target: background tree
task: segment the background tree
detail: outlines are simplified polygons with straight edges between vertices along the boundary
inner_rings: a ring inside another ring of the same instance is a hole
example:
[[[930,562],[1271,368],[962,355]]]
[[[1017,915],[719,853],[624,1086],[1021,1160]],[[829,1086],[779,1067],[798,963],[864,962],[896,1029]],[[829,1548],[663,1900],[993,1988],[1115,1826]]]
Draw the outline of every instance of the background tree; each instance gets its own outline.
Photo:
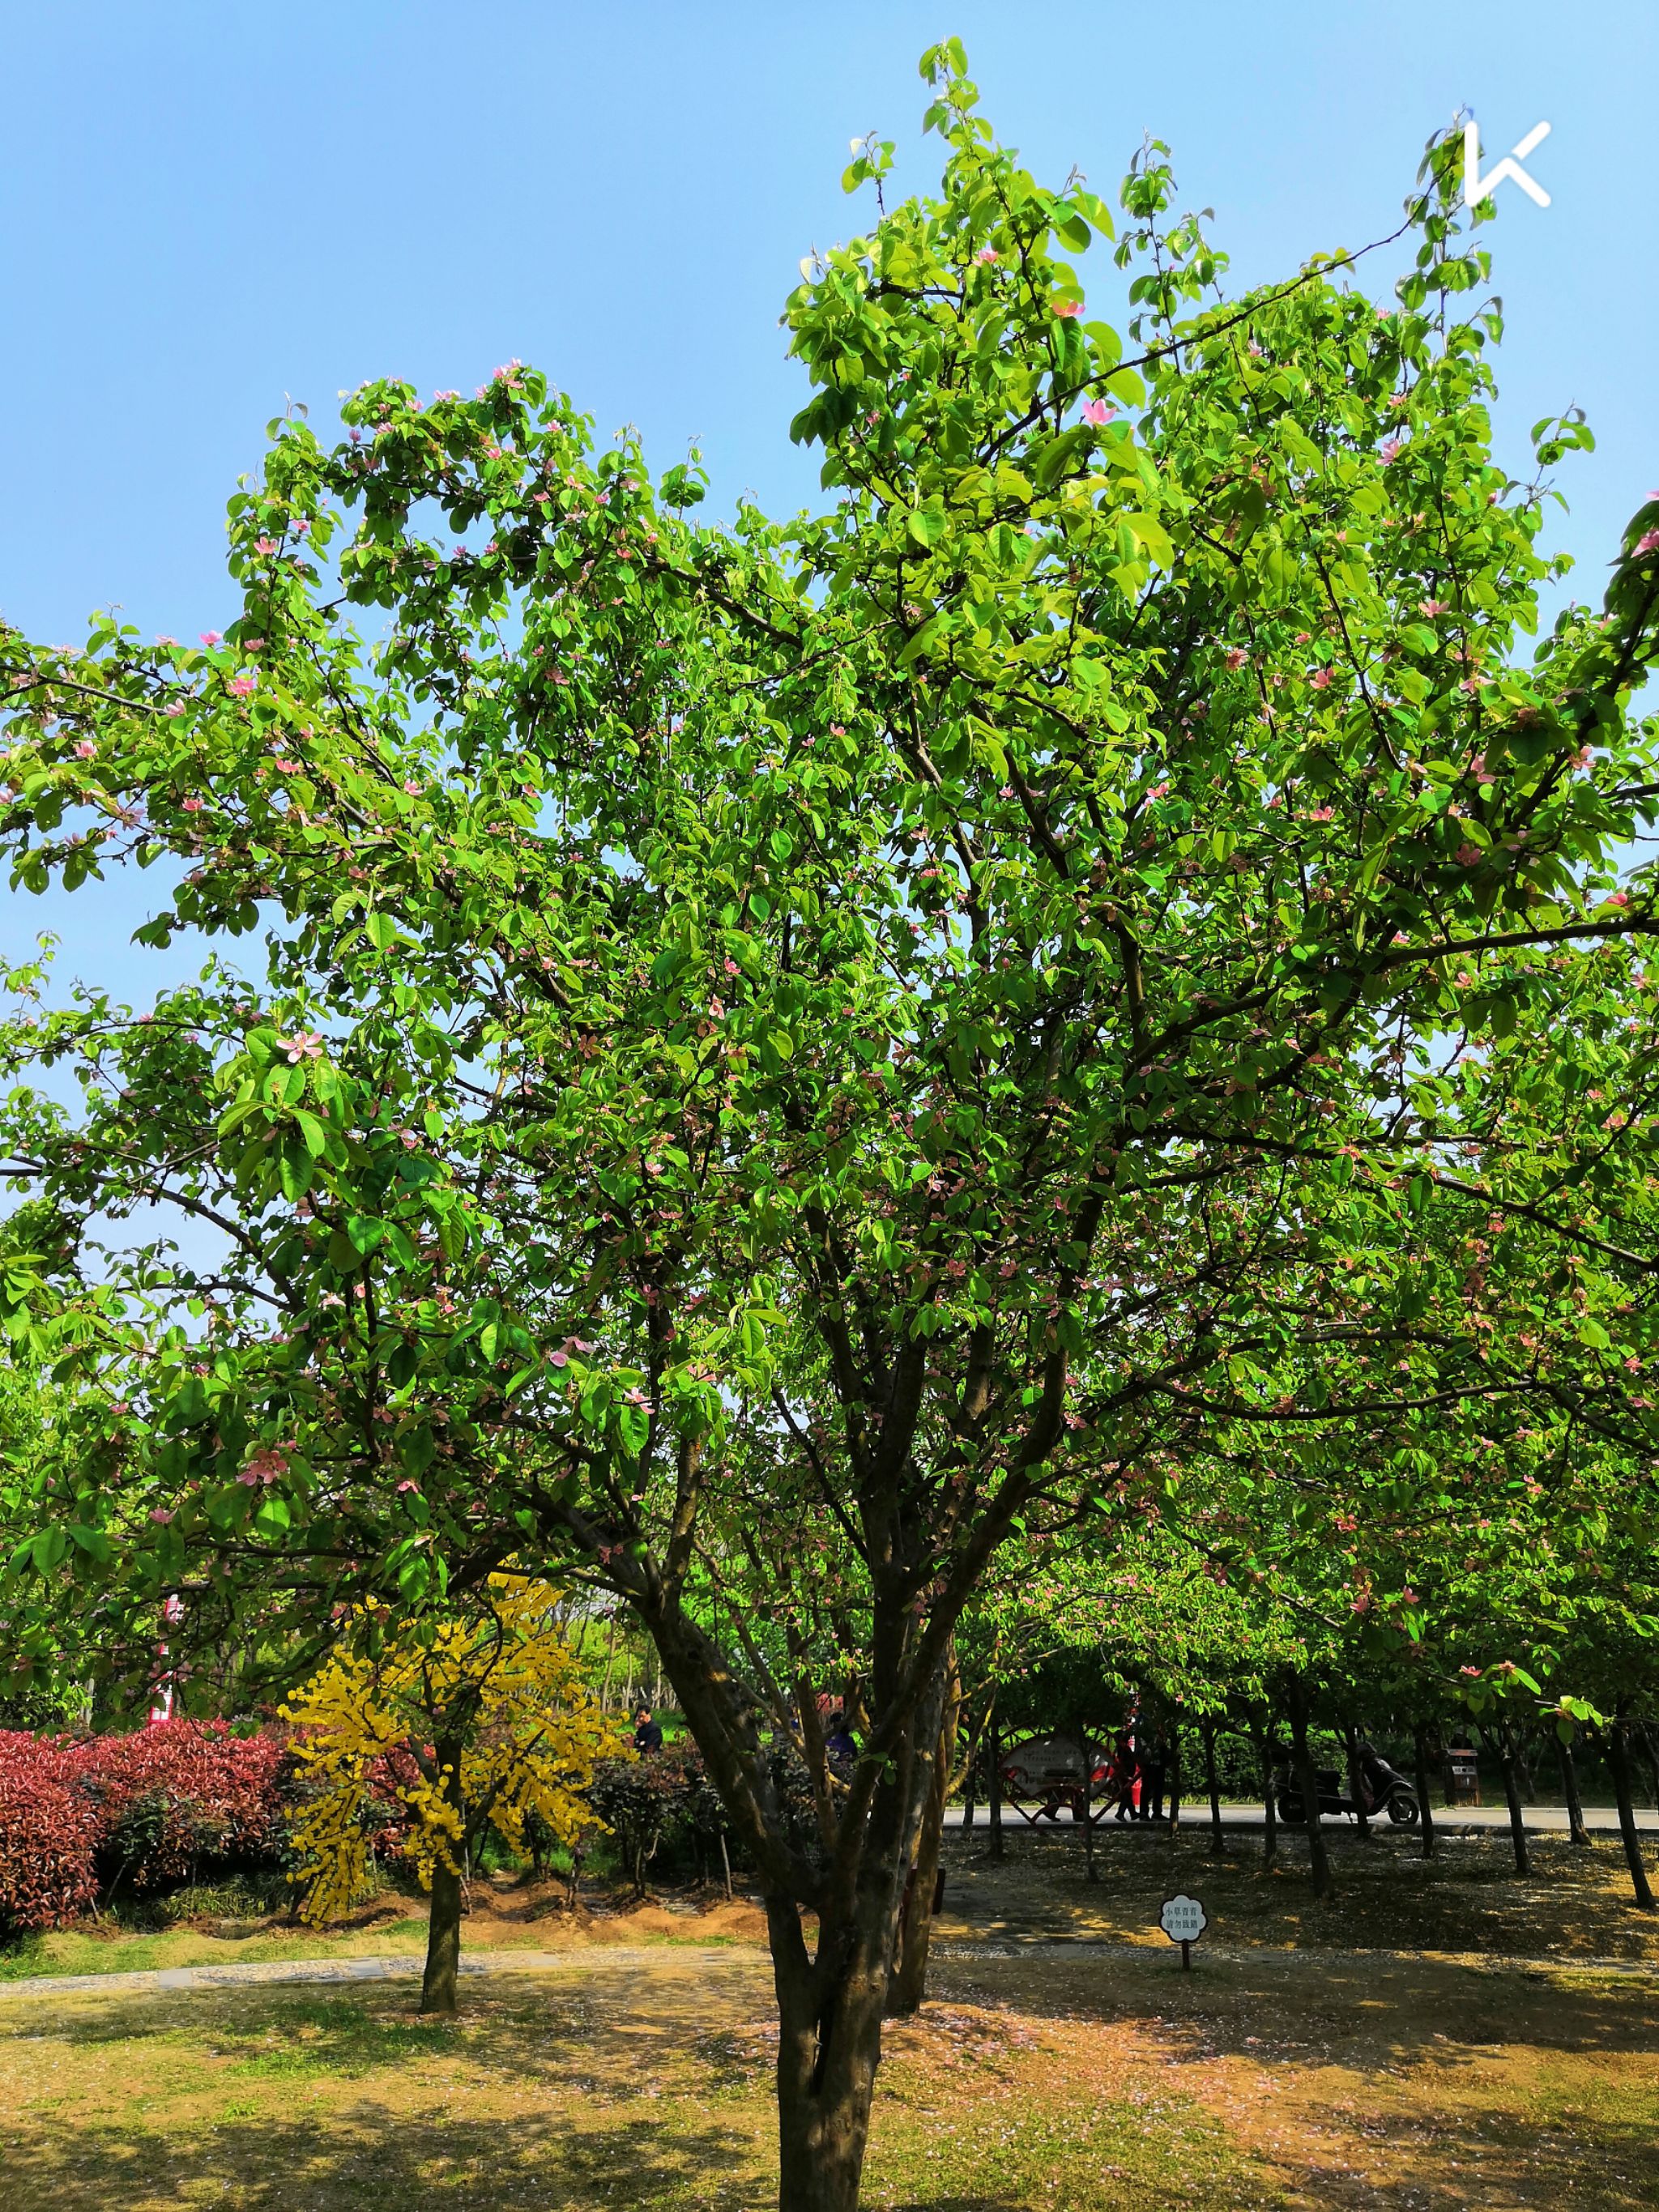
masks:
[[[314,1788],[293,1828],[305,1917],[320,1924],[350,1906],[368,1870],[371,1800],[389,1790],[408,1811],[405,1850],[432,1898],[421,2011],[455,2012],[465,1883],[481,1840],[490,1829],[517,1850],[532,1814],[556,1842],[574,1846],[596,1820],[586,1797],[596,1761],[623,1748],[587,1692],[558,1615],[558,1594],[545,1583],[507,1575],[492,1577],[459,1618],[428,1617],[410,1625],[368,1607],[352,1625],[350,1639],[282,1711],[296,1729],[294,1747]]]

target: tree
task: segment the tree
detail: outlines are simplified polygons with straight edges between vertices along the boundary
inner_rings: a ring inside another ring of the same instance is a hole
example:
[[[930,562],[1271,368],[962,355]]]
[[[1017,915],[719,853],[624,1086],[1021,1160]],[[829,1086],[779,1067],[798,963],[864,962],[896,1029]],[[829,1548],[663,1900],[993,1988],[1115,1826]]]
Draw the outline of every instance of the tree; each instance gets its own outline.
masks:
[[[989,1563],[1030,1516],[1163,1490],[1156,1455],[1217,1423],[1387,1421],[1400,1401],[1486,1388],[1462,1307],[1425,1301],[1407,1255],[1422,1143],[1404,1104],[1467,962],[1499,978],[1464,1011],[1477,1044],[1508,1018],[1507,963],[1657,927],[1644,896],[1616,906],[1613,854],[1652,809],[1652,744],[1626,708],[1656,645],[1655,508],[1636,518],[1601,623],[1572,614],[1529,668],[1510,656],[1534,617],[1543,484],[1511,484],[1491,460],[1485,412],[1496,307],[1456,310],[1486,273],[1444,144],[1409,207],[1419,254],[1389,315],[1343,281],[1346,257],[1235,301],[1156,148],[1125,184],[1134,354],[1087,309],[1071,261],[1113,217],[1081,186],[1045,190],[989,134],[955,41],[924,58],[947,161],[940,194],[885,205],[890,147],[866,146],[846,180],[878,191],[874,228],[811,266],[785,317],[816,392],[793,434],[823,448],[829,510],[781,530],[745,504],[729,530],[696,525],[695,464],[653,480],[631,442],[595,457],[585,420],[515,363],[466,400],[380,382],[352,396],[337,449],[289,419],[230,514],[243,615],[198,652],[101,623],[78,655],[3,642],[15,738],[3,829],[24,888],[166,857],[183,871],[142,936],[266,932],[264,983],[216,965],[135,1023],[100,994],[9,1036],[12,1068],[71,1058],[88,1086],[78,1119],[20,1088],[9,1109],[11,1171],[75,1212],[170,1202],[226,1240],[218,1265],[145,1245],[61,1309],[61,1364],[120,1375],[133,1412],[88,1438],[74,1477],[76,1526],[143,1535],[100,1558],[48,1504],[16,1573],[74,1581],[139,1645],[164,1595],[182,1595],[192,1638],[222,1650],[252,1620],[283,1650],[320,1649],[339,1605],[383,1594],[418,1609],[522,1558],[609,1592],[648,1630],[765,1897],[779,2000],[781,2202],[796,2212],[855,2203],[903,1893],[936,1768],[956,1628]],[[845,1790],[829,1790],[813,1728],[825,1593],[858,1656],[868,1724]],[[759,1668],[783,1649],[799,1746],[833,1821],[803,1838],[780,1776]],[[1584,435],[1568,420],[1540,431],[1543,464]]]
[[[494,1576],[461,1617],[428,1619],[410,1626],[368,1607],[355,1624],[355,1637],[282,1710],[297,1730],[294,1748],[313,1787],[292,1832],[304,1888],[301,1917],[321,1924],[349,1907],[362,1883],[372,1844],[368,1816],[377,1795],[395,1796],[409,1814],[404,1849],[432,1897],[422,2012],[455,2012],[465,1879],[478,1844],[491,1828],[514,1850],[522,1847],[526,1820],[533,1814],[556,1842],[573,1845],[596,1820],[585,1796],[597,1760],[622,1749],[582,1683],[579,1661],[562,1631],[556,1590],[521,1577]]]

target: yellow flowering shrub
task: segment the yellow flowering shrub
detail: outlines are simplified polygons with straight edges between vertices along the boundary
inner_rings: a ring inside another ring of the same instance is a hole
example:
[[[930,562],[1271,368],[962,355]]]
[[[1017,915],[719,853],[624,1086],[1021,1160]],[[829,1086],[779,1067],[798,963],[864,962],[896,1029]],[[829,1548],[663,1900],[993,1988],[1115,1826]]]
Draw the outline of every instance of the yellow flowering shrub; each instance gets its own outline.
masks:
[[[534,1813],[557,1841],[571,1844],[599,1822],[584,1798],[596,1761],[626,1748],[584,1685],[578,1660],[557,1624],[557,1591],[544,1582],[501,1574],[464,1616],[399,1624],[382,1608],[365,1608],[326,1665],[281,1711],[295,1731],[292,1746],[315,1788],[293,1826],[303,1917],[316,1925],[338,1917],[360,1892],[368,1869],[370,1801],[387,1780],[410,1816],[404,1849],[428,1890],[436,1863],[456,1874],[488,1826],[514,1849],[521,1848],[526,1819]]]

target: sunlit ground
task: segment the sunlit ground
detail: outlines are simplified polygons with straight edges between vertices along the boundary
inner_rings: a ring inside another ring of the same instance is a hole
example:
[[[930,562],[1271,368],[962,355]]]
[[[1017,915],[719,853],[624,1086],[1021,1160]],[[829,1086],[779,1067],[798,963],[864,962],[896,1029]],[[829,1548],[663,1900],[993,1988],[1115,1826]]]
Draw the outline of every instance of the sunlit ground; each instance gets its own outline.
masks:
[[[1345,1903],[1314,1909],[1297,1869],[1263,1881],[1248,1845],[1212,1867],[1201,1839],[1103,1838],[1099,1885],[1085,1881],[1079,1839],[1061,1834],[988,1867],[971,1836],[954,1844],[950,1903],[927,2014],[889,2038],[866,2201],[918,2212],[1105,2212],[1105,2208],[1654,2206],[1659,2203],[1659,1986],[1635,1962],[1656,1933],[1620,1902],[1614,1850],[1547,1859],[1535,1883],[1516,1884],[1483,1843],[1428,1876],[1389,1839],[1338,1850]],[[658,1940],[645,1957],[586,1949],[567,1971],[469,1981],[459,2023],[420,2023],[411,1981],[343,1989],[267,1986],[137,1996],[0,1996],[0,2097],[6,2212],[214,2204],[326,2212],[336,2207],[762,2208],[772,2200],[768,1972],[740,1906],[708,1923],[682,1911],[601,1923],[598,1933]],[[1167,1887],[1196,1888],[1214,1911],[1212,1940],[1188,1977],[1167,1946],[1130,1949]],[[468,1923],[475,1951],[532,1921],[538,1942],[559,1948],[557,1915],[513,1922],[510,1894]],[[353,1948],[394,1950],[416,1934],[392,1907]],[[1425,1958],[1383,1957],[1388,1948],[1436,1939]]]

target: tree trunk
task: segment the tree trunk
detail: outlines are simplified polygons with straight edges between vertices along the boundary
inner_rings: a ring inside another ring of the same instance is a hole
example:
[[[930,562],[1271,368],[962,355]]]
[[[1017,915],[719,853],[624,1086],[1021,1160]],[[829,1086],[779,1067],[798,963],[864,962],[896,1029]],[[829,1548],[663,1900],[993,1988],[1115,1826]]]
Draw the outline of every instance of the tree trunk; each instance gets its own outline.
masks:
[[[988,1824],[989,1833],[988,1856],[1000,1862],[1004,1856],[1002,1785],[1000,1749],[1000,1732],[998,1717],[994,1705],[987,1726],[989,1760],[988,1784]]]
[[[1508,1729],[1495,1730],[1488,1738],[1498,1757],[1509,1814],[1516,1870],[1521,1875],[1530,1875],[1529,1857],[1522,1802],[1518,1785],[1516,1760]]]
[[[1513,1754],[1518,1790],[1524,1805],[1535,1804],[1536,1794],[1528,1753],[1526,1735],[1517,1729],[1515,1733]]]
[[[1422,1854],[1425,1859],[1433,1857],[1435,1848],[1434,1822],[1430,1792],[1431,1769],[1428,1751],[1426,1723],[1418,1722],[1413,1729],[1414,1759],[1414,1778],[1421,1826]]]
[[[458,2008],[457,1984],[459,1958],[463,1887],[459,1874],[440,1861],[434,1864],[428,1924],[428,1941],[419,2011],[422,2014],[454,2014]]]
[[[1320,1813],[1317,1777],[1308,1738],[1309,1705],[1304,1687],[1298,1680],[1292,1683],[1289,1697],[1294,1759],[1303,1804],[1313,1891],[1316,1898],[1328,1899],[1334,1893],[1329,1858]]]
[[[1224,1853],[1224,1838],[1221,1818],[1218,1782],[1215,1754],[1215,1734],[1213,1723],[1206,1719],[1202,1725],[1206,1779],[1211,1810],[1211,1849],[1213,1855],[1220,1856]]]
[[[856,1928],[836,1960],[814,1962],[808,1960],[793,1900],[768,1901],[781,2031],[776,2079],[779,2118],[780,2212],[856,2212],[878,2064],[893,1932],[893,1913],[865,1896]]]
[[[1099,1878],[1095,1859],[1095,1836],[1093,1819],[1093,1795],[1091,1784],[1092,1751],[1086,1733],[1079,1731],[1079,1741],[1083,1767],[1081,1797],[1085,1832],[1085,1880],[1090,1884],[1097,1884]]]
[[[948,1711],[935,1748],[933,1771],[924,1809],[915,1860],[904,1892],[896,1964],[889,1980],[887,2011],[901,2017],[916,2013],[925,2000],[927,1963],[941,1863],[944,1816],[954,1750],[954,1710]]]
[[[1178,1727],[1172,1722],[1168,1731],[1169,1759],[1168,1776],[1169,1791],[1169,1820],[1171,1838],[1175,1838],[1179,1831],[1182,1794],[1181,1739]]]
[[[1354,1806],[1358,1833],[1362,1839],[1369,1841],[1370,1835],[1370,1823],[1365,1804],[1363,1772],[1359,1752],[1359,1730],[1351,1723],[1344,1730],[1351,1800]]]
[[[930,1801],[949,1787],[947,1685],[941,1678],[918,1702],[912,1756],[899,1755],[893,1771],[878,1785],[865,1835],[865,1850],[849,1893],[823,1901],[815,1957],[808,1958],[797,1898],[769,1891],[767,1910],[780,2023],[777,2085],[780,2155],[780,2212],[856,2212],[899,1926],[900,1899],[907,1871],[915,1866]],[[931,1917],[932,1888],[915,1903]],[[917,1755],[927,1744],[933,1747],[931,1760]]]
[[[1628,1757],[1622,1720],[1616,1719],[1605,1731],[1605,1743],[1614,1785],[1622,1838],[1637,1906],[1643,1911],[1654,1911],[1656,1900],[1643,1858],[1640,1840],[1634,1817]]]
[[[1277,1851],[1277,1811],[1274,1786],[1275,1777],[1268,1740],[1264,1735],[1255,1740],[1264,1790],[1264,1838],[1262,1863],[1265,1869],[1274,1863]]]
[[[1565,1802],[1568,1814],[1570,1838],[1574,1846],[1589,1847],[1593,1842],[1584,1818],[1571,1743],[1557,1735],[1557,1745]]]

